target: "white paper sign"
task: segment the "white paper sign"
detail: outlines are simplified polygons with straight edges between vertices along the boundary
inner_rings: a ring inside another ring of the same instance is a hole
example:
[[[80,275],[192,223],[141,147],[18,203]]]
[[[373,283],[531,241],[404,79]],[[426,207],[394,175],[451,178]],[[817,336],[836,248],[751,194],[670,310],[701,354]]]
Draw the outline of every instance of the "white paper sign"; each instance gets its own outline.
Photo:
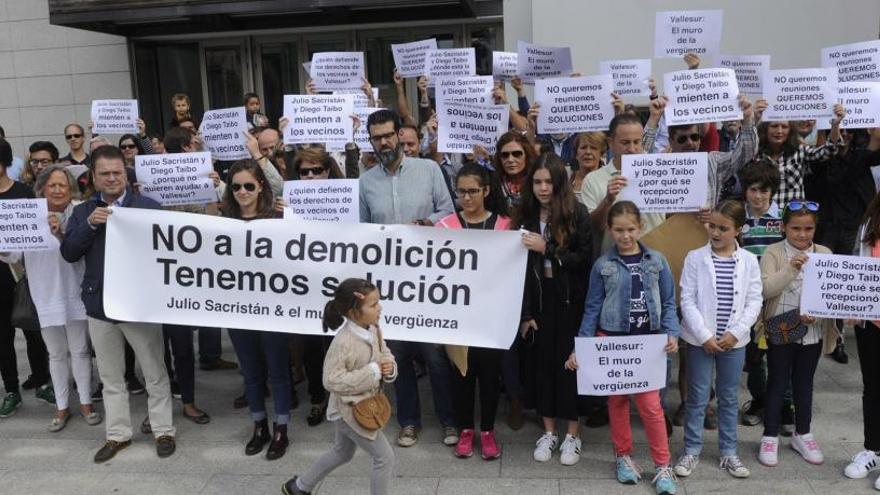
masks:
[[[372,151],[372,143],[370,142],[368,128],[367,124],[369,116],[376,111],[384,109],[383,108],[367,107],[362,107],[356,108],[354,110],[361,122],[353,137],[353,141],[361,151]]]
[[[0,200],[0,252],[34,251],[51,249],[58,246],[58,241],[52,242],[54,238],[48,223],[48,213],[47,202],[45,198],[36,199],[16,199]],[[12,297],[11,293],[6,296]]]
[[[524,82],[533,82],[538,79],[568,76],[572,73],[572,66],[571,51],[569,47],[550,47],[533,44],[522,41],[517,41],[517,73]]]
[[[807,263],[803,266],[804,274],[800,305],[802,314],[825,318],[880,320],[880,258],[862,257],[813,253],[809,255]]]
[[[848,82],[838,84],[838,102],[846,108],[848,114],[841,122],[841,128],[846,129],[873,128],[880,127],[880,82]],[[817,120],[817,129],[830,129],[831,124],[829,119]]]
[[[650,96],[651,92],[648,86],[648,80],[651,76],[651,68],[652,64],[650,59],[633,59],[629,60],[600,61],[599,65],[599,74],[610,74],[614,82],[615,91],[623,98],[635,96]]]
[[[483,146],[491,155],[495,150],[495,145],[498,137],[508,130],[509,106],[505,105],[490,105],[482,106],[456,102],[437,101],[438,131],[438,152],[471,153],[475,145]]]
[[[394,62],[399,74],[404,78],[411,77],[418,77],[427,74],[426,59],[428,51],[437,50],[437,43],[435,38],[424,40],[408,43],[391,45]]]
[[[456,101],[466,103],[482,105],[493,104],[492,93],[494,86],[494,81],[492,76],[470,76],[466,77],[443,77],[435,80],[435,97],[437,100],[450,101]]]
[[[321,328],[321,312],[341,281],[354,276],[371,280],[382,293],[381,328],[386,339],[508,349],[516,334],[520,317],[517,311],[486,311],[490,308],[521,306],[527,252],[517,231],[470,231],[401,225],[347,224],[269,219],[242,221],[228,218],[155,210],[120,208],[111,215],[106,228],[104,306],[109,319],[325,335]]]
[[[370,100],[364,92],[360,89],[355,90],[351,89],[349,90],[341,90],[333,91],[332,94],[337,95],[352,95],[354,99],[354,107],[357,108],[371,107]],[[372,86],[371,90],[374,101],[378,103],[379,99],[379,88]]]
[[[351,116],[354,112],[354,97],[350,95],[284,95],[283,115],[290,121],[283,131],[285,144],[301,144],[339,142],[345,143],[352,142],[353,124]]]
[[[140,194],[156,201],[165,206],[199,204],[217,202],[217,196],[213,182],[209,175],[213,170],[211,153],[207,152],[141,155],[135,156],[135,169],[138,182],[141,183]]]
[[[309,220],[348,223],[359,223],[359,179],[315,179],[313,180],[297,180],[285,181],[283,195],[289,206],[284,212],[284,217],[305,220]]]
[[[841,45],[822,49],[821,51],[822,67],[837,69],[839,82],[872,81],[880,82],[880,40],[873,40],[864,42]]]
[[[633,201],[643,213],[659,213],[692,212],[706,206],[708,191],[708,154],[704,152],[684,153],[630,154],[622,156],[621,174],[627,179],[627,185],[621,193],[621,199]]]
[[[128,133],[137,134],[138,130],[137,121],[139,117],[138,104],[137,100],[118,100],[93,100],[91,108],[91,119],[93,122],[92,134],[124,134]]]
[[[666,354],[664,348],[667,342],[667,334],[642,335],[603,337],[575,337],[575,351],[578,364],[577,376],[578,394],[595,396],[626,395],[636,394],[660,389],[666,386]]]
[[[544,134],[581,132],[607,130],[614,115],[612,99],[613,83],[611,75],[582,77],[567,77],[535,81],[535,101],[541,104],[537,121],[539,133]]]
[[[310,67],[310,76],[313,80],[318,91],[324,91],[344,89],[358,89],[363,86],[365,75],[363,52],[320,52],[313,54]]]
[[[744,117],[737,101],[739,91],[735,74],[732,69],[699,69],[672,72],[664,74],[664,87],[668,100],[665,110],[665,118],[667,126],[734,120],[740,120]]]
[[[655,45],[654,58],[681,58],[687,53],[695,53],[705,60],[718,54],[721,40],[723,10],[703,10],[701,11],[675,11],[657,12],[655,22]]]
[[[493,51],[493,76],[497,79],[511,79],[517,75],[518,63],[518,54],[514,52]]]
[[[765,96],[769,106],[763,113],[762,121],[814,120],[827,119],[833,118],[833,108],[837,98],[837,82],[836,69],[794,69],[792,70],[771,70],[767,72],[764,87]]]
[[[219,160],[234,160],[250,158],[250,154],[246,147],[246,133],[249,132],[246,119],[246,111],[244,107],[237,107],[218,110],[211,110],[205,112],[199,129],[205,144],[210,151],[213,158]]]
[[[446,49],[432,50],[427,53],[426,60],[426,72],[429,78],[429,84],[434,85],[437,79],[443,77],[447,78],[452,77],[464,77],[476,75],[475,48],[462,48],[460,49]]]
[[[721,68],[732,69],[735,73],[738,86],[741,93],[758,97],[763,96],[763,82],[767,73],[770,69],[770,55],[747,55],[743,56],[727,55],[718,55],[717,67]]]

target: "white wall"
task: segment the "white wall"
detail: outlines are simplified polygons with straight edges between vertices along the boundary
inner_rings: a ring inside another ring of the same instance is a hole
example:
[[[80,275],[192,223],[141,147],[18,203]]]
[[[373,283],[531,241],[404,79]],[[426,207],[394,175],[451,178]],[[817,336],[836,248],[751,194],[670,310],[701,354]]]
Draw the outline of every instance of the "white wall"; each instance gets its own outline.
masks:
[[[91,100],[99,98],[132,98],[132,92],[127,49],[125,38],[81,30],[49,25],[47,0],[0,0],[0,123],[3,127],[16,155],[24,157],[30,143],[39,140],[49,140],[55,143],[63,156],[69,151],[63,137],[63,128],[67,123],[77,122],[84,126],[89,119]]]

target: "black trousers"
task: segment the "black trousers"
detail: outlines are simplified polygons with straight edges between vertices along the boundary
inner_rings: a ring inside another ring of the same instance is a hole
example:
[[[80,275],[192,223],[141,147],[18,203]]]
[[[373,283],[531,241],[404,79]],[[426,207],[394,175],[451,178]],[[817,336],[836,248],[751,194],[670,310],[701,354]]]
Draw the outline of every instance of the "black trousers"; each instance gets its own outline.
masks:
[[[310,403],[313,405],[319,405],[324,403],[327,395],[323,385],[323,365],[327,350],[332,340],[332,337],[319,335],[302,335],[303,355],[303,365],[305,374],[308,381],[308,393],[310,397]]]
[[[876,452],[880,451],[880,358],[880,328],[868,321],[866,328],[856,326],[855,330],[858,352],[863,383],[863,392],[862,396],[864,431],[864,449]]]
[[[0,262],[0,373],[7,393],[18,392],[20,387],[18,374],[17,361],[14,344],[15,338],[15,329],[11,323],[11,316],[13,305],[13,295],[15,282],[7,264]],[[49,383],[48,353],[41,335],[40,331],[24,331],[28,359],[33,377],[38,384]]]
[[[453,394],[453,412],[457,426],[461,429],[474,429],[475,399],[475,392],[479,380],[480,418],[480,431],[493,431],[500,396],[502,364],[506,350],[500,349],[493,349],[470,347],[468,352],[467,375],[462,376],[458,369],[454,369],[452,382]]]
[[[798,435],[810,433],[814,377],[822,350],[822,341],[815,344],[805,345],[794,343],[782,345],[769,345],[767,350],[768,378],[765,400],[764,425],[764,436],[774,437],[778,436],[783,401],[786,389],[790,380],[795,408],[795,427]]]

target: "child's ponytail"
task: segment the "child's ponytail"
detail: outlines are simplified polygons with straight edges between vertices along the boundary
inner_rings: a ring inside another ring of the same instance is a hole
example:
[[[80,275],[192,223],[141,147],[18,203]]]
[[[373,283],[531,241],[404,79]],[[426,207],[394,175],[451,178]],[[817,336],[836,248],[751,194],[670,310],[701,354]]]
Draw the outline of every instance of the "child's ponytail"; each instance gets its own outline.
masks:
[[[322,326],[325,333],[332,329],[337,329],[344,323],[344,317],[348,317],[350,312],[355,312],[359,311],[366,295],[376,289],[375,285],[368,280],[355,278],[350,278],[341,282],[337,288],[333,298],[325,306],[322,321]]]

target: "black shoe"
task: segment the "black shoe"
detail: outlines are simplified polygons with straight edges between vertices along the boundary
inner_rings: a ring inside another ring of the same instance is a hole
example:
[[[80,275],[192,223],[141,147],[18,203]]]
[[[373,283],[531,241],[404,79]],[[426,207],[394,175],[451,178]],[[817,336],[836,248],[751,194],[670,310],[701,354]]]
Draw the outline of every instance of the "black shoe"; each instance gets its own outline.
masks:
[[[139,395],[144,393],[145,389],[144,385],[140,382],[136,376],[126,377],[126,386],[129,393],[133,395]]]
[[[174,453],[176,449],[176,445],[174,437],[167,435],[160,435],[156,440],[156,449],[158,457],[163,458],[170,457]]]
[[[176,381],[171,381],[170,383],[170,387],[171,393],[173,398],[178,400],[182,399],[182,396],[179,383]]]
[[[261,452],[265,444],[271,441],[272,439],[269,432],[267,419],[254,422],[254,431],[251,439],[246,445],[245,454],[249,456],[255,455]]]
[[[241,396],[235,398],[233,402],[233,407],[236,409],[241,409],[247,407],[248,405],[246,394],[243,393]]]
[[[287,481],[282,487],[282,495],[311,495],[311,492],[306,492],[301,490],[297,488],[296,483],[298,477],[297,476]]]
[[[204,371],[231,370],[235,370],[239,368],[238,364],[234,362],[228,361],[218,358],[218,359],[206,362],[200,362],[200,369]]]
[[[94,456],[94,463],[102,463],[111,459],[121,450],[131,445],[131,440],[120,442],[108,440]]]
[[[751,401],[747,401],[743,406],[744,409],[741,421],[742,426],[756,426],[762,422],[764,413],[764,405],[762,399],[752,399]]]
[[[140,430],[142,434],[147,435],[153,434],[152,433],[151,424],[148,415],[142,422],[140,426]]]
[[[838,342],[837,345],[831,354],[832,359],[837,362],[841,364],[848,364],[848,355],[842,342]]]
[[[276,423],[274,426],[274,433],[266,455],[267,460],[275,460],[281,458],[286,452],[289,443],[287,435],[287,425],[280,425]]]
[[[315,426],[319,424],[323,421],[326,414],[326,406],[322,404],[315,404],[317,405],[312,405],[310,413],[307,418],[307,424],[310,426]]]
[[[96,387],[92,392],[91,397],[92,402],[103,402],[103,383],[99,382]]]
[[[46,379],[42,379],[34,375],[30,375],[27,380],[26,380],[21,384],[21,388],[25,390],[30,390],[38,388],[47,383],[49,381]]]

